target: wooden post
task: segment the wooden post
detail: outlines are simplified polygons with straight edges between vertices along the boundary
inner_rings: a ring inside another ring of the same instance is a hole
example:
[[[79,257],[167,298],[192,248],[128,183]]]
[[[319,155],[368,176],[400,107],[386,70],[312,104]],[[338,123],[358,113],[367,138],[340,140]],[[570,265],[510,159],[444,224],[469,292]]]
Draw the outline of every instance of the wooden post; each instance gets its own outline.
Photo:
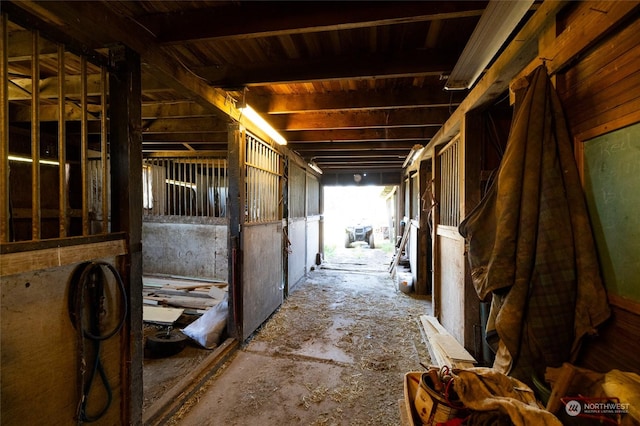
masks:
[[[245,208],[243,191],[244,185],[241,174],[244,161],[244,141],[243,132],[238,123],[229,124],[228,135],[228,198],[227,213],[229,222],[228,235],[228,266],[229,298],[228,302],[229,312],[229,319],[227,325],[228,335],[242,341],[242,268],[241,245],[241,226],[244,222],[244,214]]]
[[[462,220],[481,202],[481,174],[482,144],[483,124],[481,115],[476,112],[467,112],[463,117],[461,125],[461,165],[460,169],[462,177],[460,200]],[[482,357],[481,347],[476,347],[477,338],[476,331],[480,325],[480,300],[475,289],[471,276],[471,270],[465,249],[462,255],[464,259],[464,299],[464,342],[462,342],[466,348],[473,348],[473,355],[477,359]]]
[[[0,63],[0,168],[0,242],[9,242],[9,163],[8,159],[9,151],[8,141],[9,137],[9,128],[8,119],[9,115],[8,104],[8,33],[7,29],[8,21],[6,14],[2,14],[0,25]]]
[[[41,234],[40,181],[40,124],[39,120],[40,100],[40,92],[39,88],[40,74],[39,51],[39,32],[35,30],[32,34],[32,52],[31,67],[32,89],[31,112],[31,138],[32,182],[32,240],[40,240]]]
[[[59,167],[58,165],[59,207],[59,237],[63,238],[67,236],[67,215],[68,191],[66,177],[66,127],[65,108],[66,104],[65,99],[65,52],[64,45],[60,44],[58,47],[58,159]]]
[[[88,202],[89,196],[88,173],[88,125],[87,102],[87,61],[85,56],[81,56],[80,60],[81,76],[80,100],[81,108],[81,162],[82,196],[82,235],[86,236],[90,234],[89,227],[89,211]]]
[[[143,395],[142,370],[143,353],[142,336],[142,151],[141,118],[141,68],[139,55],[126,47],[119,46],[111,49],[110,54],[112,69],[109,76],[110,106],[111,184],[112,232],[124,231],[128,236],[128,255],[120,257],[118,266],[127,287],[129,308],[129,315],[126,329],[121,333],[123,349],[121,364],[122,392],[122,424],[141,424]]]

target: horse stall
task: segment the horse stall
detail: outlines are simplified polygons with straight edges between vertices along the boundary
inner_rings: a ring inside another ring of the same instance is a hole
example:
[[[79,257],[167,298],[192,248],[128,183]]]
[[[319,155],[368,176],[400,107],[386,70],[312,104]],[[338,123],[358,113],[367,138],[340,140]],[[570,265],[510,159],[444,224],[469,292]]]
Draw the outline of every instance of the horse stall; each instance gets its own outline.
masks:
[[[207,362],[212,350],[222,343],[225,337],[228,294],[228,219],[226,214],[228,183],[226,158],[198,155],[165,156],[157,154],[144,158],[142,168],[143,202],[142,244],[143,248],[143,315],[145,340],[144,379],[144,409],[153,408],[153,404],[159,401],[167,388],[173,387],[201,363]]]

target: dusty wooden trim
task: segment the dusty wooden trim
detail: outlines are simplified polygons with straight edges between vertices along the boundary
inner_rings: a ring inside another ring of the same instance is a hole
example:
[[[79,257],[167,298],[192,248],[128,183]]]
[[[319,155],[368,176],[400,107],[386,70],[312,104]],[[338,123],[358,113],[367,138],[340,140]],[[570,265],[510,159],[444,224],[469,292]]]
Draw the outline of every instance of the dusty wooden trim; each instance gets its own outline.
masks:
[[[576,135],[575,138],[578,142],[583,142],[630,125],[640,122],[640,109],[631,113],[592,128]]]
[[[598,2],[584,2],[583,11],[575,21],[553,41],[544,40],[545,46],[540,47],[538,57],[523,69],[517,76],[525,76],[529,74],[539,65],[546,64],[548,72],[551,75],[560,71],[565,67],[576,57],[594,44],[605,34],[615,26],[639,5],[634,1],[620,1],[614,2],[605,0]]]
[[[437,235],[446,238],[457,240],[463,240],[463,237],[459,234],[458,229],[457,227],[451,226],[438,225],[437,230]]]
[[[635,314],[640,314],[640,302],[633,301],[617,295],[609,294],[608,297],[609,303],[623,309]]]
[[[63,266],[90,260],[123,255],[128,253],[125,239],[116,240],[61,247],[4,254],[0,257],[0,276],[5,276],[39,270]]]

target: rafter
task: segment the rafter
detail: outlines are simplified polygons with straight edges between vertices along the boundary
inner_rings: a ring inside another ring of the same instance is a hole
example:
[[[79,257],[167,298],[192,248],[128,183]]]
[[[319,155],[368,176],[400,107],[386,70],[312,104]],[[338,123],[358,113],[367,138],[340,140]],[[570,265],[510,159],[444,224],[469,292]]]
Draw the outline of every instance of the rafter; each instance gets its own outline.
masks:
[[[136,19],[142,26],[155,34],[161,43],[171,44],[191,40],[222,40],[277,36],[313,32],[341,30],[413,22],[480,16],[487,2],[462,1],[452,2],[396,2],[390,3],[368,2],[364,8],[361,2],[306,2],[239,2],[227,6],[185,11],[179,15],[173,14],[157,14],[140,17]],[[287,11],[286,15],[282,14],[283,6]]]
[[[434,126],[439,127],[447,120],[450,115],[447,108],[415,108],[406,110],[366,111],[331,112],[320,112],[291,114],[270,116],[266,119],[277,129],[285,131],[298,130],[332,129],[379,128],[408,127],[417,127]]]
[[[283,136],[287,139],[290,145],[299,142],[313,142],[352,141],[375,141],[398,140],[430,140],[437,132],[437,127],[416,127],[412,128],[369,129],[325,130],[291,131],[283,132]]]
[[[409,88],[360,91],[352,91],[306,94],[280,95],[252,95],[250,90],[247,95],[247,101],[257,110],[270,114],[281,114],[301,112],[338,111],[357,110],[393,109],[398,107],[407,108],[416,108],[423,107],[427,108],[442,107],[454,109],[464,98],[463,91],[447,92],[443,90],[444,83],[439,86],[413,87]]]
[[[437,76],[451,71],[457,59],[458,52],[452,50],[426,49],[419,49],[412,51],[405,51],[393,55],[383,54],[367,54],[292,60],[286,61],[281,60],[270,63],[260,62],[238,66],[230,64],[217,64],[209,66],[194,68],[194,72],[208,81],[210,85],[223,88],[234,88],[248,86],[330,80],[394,77],[407,77],[431,75]]]

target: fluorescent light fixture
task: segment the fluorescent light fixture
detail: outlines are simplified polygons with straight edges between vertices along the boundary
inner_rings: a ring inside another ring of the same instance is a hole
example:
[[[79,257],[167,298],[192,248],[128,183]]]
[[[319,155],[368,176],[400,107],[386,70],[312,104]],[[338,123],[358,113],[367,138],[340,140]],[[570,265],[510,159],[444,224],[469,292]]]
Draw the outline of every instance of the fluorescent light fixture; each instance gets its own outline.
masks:
[[[247,118],[263,131],[277,143],[281,145],[286,145],[287,143],[286,139],[281,135],[268,123],[252,108],[248,105],[244,106],[246,107],[239,108],[243,116]]]
[[[320,174],[323,174],[323,172],[315,162],[310,162],[309,161],[308,166],[315,171]]]
[[[490,0],[477,25],[447,81],[444,89],[451,90],[462,90],[470,88],[476,81],[530,8],[534,0],[515,0],[511,1],[497,0]]]
[[[33,162],[32,158],[26,157],[9,155],[8,158],[11,161],[13,161],[31,163]],[[59,166],[59,162],[54,160],[52,160],[40,159],[38,163],[43,164]]]

